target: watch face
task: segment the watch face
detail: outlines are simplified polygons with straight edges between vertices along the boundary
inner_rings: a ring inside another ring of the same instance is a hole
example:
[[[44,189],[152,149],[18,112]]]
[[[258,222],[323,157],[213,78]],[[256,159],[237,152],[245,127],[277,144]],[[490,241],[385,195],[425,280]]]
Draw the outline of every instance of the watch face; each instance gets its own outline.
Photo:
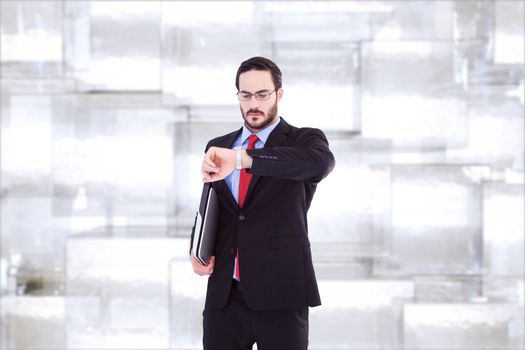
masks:
[[[236,169],[238,170],[242,169],[242,162],[241,153],[240,149],[236,149],[235,156],[236,154],[236,162],[235,160]]]

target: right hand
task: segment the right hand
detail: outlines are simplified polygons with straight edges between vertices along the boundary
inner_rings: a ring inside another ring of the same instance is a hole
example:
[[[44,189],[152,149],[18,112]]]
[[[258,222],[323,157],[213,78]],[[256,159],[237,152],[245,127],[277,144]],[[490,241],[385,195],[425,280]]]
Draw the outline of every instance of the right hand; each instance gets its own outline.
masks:
[[[211,256],[208,265],[203,265],[200,261],[195,258],[193,254],[190,254],[191,263],[195,274],[197,274],[201,276],[210,275],[213,273],[215,260],[215,256]]]
[[[201,167],[201,173],[203,177],[203,182],[211,182],[221,180],[227,177],[235,168],[235,150],[212,146],[208,150],[204,156]]]

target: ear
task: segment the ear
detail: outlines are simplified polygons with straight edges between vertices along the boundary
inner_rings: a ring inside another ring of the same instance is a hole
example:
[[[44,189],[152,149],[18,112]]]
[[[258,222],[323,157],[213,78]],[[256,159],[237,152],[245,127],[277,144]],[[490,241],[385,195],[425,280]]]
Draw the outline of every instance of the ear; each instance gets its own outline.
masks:
[[[277,92],[277,100],[280,102],[283,96],[283,92],[284,93],[282,88],[279,88]]]

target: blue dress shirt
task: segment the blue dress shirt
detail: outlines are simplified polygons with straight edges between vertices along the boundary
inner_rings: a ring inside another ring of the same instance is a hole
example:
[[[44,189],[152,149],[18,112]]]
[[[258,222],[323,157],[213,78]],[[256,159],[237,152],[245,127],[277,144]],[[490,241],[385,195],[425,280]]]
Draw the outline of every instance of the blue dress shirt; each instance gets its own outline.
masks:
[[[230,190],[237,203],[238,203],[238,195],[240,176],[240,170],[234,169],[234,171],[228,175],[225,179],[226,183]],[[256,134],[259,140],[255,143],[254,148],[259,149],[264,147],[270,134],[280,122],[280,116],[276,121],[257,133]],[[246,149],[248,143],[248,139],[252,133],[244,124],[242,132],[233,143],[232,148],[241,146],[242,149]]]

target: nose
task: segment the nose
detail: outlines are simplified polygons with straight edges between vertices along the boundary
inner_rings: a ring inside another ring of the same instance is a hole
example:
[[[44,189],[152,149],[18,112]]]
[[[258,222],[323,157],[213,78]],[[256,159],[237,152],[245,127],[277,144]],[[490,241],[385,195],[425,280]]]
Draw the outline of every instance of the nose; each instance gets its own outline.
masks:
[[[260,105],[260,101],[259,101],[254,97],[256,96],[252,96],[250,100],[246,102],[248,109],[253,109],[251,108],[258,109]]]

